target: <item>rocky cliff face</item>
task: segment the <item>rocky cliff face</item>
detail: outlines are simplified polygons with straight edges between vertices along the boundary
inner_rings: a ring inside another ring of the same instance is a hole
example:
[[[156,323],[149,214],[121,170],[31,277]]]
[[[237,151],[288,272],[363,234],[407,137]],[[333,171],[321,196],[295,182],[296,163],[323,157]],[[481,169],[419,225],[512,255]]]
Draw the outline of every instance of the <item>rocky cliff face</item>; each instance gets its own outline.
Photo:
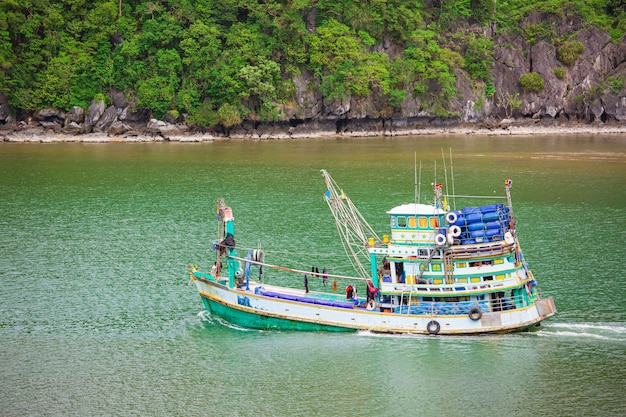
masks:
[[[462,71],[457,72],[457,96],[449,102],[446,111],[454,117],[442,117],[432,114],[419,99],[409,94],[400,107],[391,108],[382,92],[374,91],[367,97],[348,97],[343,100],[326,101],[319,90],[319,80],[305,71],[294,78],[295,90],[294,100],[282,107],[280,121],[273,123],[246,121],[232,129],[210,132],[217,136],[288,137],[328,134],[367,135],[392,135],[402,131],[462,124],[497,125],[503,118],[519,121],[556,123],[569,121],[626,124],[626,36],[619,42],[612,42],[608,34],[573,17],[556,18],[552,15],[533,14],[527,17],[520,26],[551,22],[555,38],[576,40],[584,45],[584,51],[572,65],[567,66],[558,60],[557,47],[545,39],[530,43],[520,35],[502,34],[495,38],[493,74],[495,93],[488,97],[484,88],[475,88],[467,74]],[[151,119],[149,113],[128,102],[122,93],[113,90],[109,95],[112,104],[106,106],[104,100],[95,100],[87,111],[76,106],[68,112],[51,109],[43,109],[18,121],[9,108],[5,98],[0,95],[0,126],[12,129],[34,129],[73,134],[101,132],[116,136],[143,134],[159,135],[165,138],[199,132],[197,128],[179,122],[178,118],[170,116],[161,121]],[[538,93],[524,93],[520,85],[520,76],[532,72],[539,74],[544,81],[544,88]],[[390,54],[398,53],[397,48],[390,44],[381,46]]]
[[[493,116],[504,116],[503,112],[507,98],[518,94],[522,102],[521,107],[514,112],[514,116],[529,117],[537,119],[554,119],[600,121],[626,121],[626,91],[623,86],[617,91],[613,90],[606,79],[622,77],[622,84],[626,79],[626,38],[619,42],[611,42],[608,34],[593,27],[585,27],[581,21],[575,18],[560,22],[555,28],[557,36],[564,37],[575,33],[574,39],[582,43],[585,47],[583,52],[572,66],[567,66],[558,61],[556,47],[543,39],[532,45],[518,37],[498,36],[495,54],[494,76],[496,90]],[[522,93],[519,83],[520,76],[533,71],[540,75],[546,84],[540,93]],[[564,70],[563,78],[559,78],[554,72],[558,67]],[[533,23],[542,16],[531,16],[526,23]]]

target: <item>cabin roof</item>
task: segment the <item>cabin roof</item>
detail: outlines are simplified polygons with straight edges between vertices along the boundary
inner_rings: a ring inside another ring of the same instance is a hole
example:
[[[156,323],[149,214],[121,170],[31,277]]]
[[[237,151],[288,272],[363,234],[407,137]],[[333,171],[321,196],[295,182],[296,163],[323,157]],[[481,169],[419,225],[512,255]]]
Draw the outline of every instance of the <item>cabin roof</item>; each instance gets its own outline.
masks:
[[[440,208],[436,208],[435,206],[423,204],[409,203],[397,206],[388,211],[387,210],[387,214],[394,215],[434,215],[443,214],[445,211]]]

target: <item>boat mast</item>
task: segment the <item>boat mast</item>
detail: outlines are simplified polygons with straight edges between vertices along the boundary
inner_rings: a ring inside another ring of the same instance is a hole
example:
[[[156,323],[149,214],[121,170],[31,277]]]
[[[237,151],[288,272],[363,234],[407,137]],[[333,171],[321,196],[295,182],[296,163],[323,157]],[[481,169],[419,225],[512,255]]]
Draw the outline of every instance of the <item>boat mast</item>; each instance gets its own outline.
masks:
[[[224,199],[218,199],[217,204],[218,230],[218,237],[217,248],[218,252],[216,265],[218,269],[217,275],[219,277],[222,263],[222,255],[226,255],[229,281],[229,287],[232,288],[235,286],[235,277],[239,267],[239,263],[234,259],[236,252],[234,238],[234,219],[232,209],[226,204]]]
[[[321,170],[327,186],[327,190],[325,194],[325,200],[335,220],[337,229],[342,239],[342,243],[351,263],[358,275],[365,277],[369,276],[368,270],[364,265],[369,263],[370,259],[368,249],[370,245],[370,239],[373,239],[375,244],[379,244],[383,242],[374,231],[351,201],[337,184],[326,170]]]
[[[451,176],[452,185],[453,205],[453,209],[456,210],[456,200],[455,191],[454,176],[452,158],[452,149],[450,148],[449,150],[450,154],[450,158]]]
[[[414,201],[416,204],[419,203],[418,191],[417,174],[416,151],[415,153],[414,151],[414,190],[415,196]]]
[[[448,183],[448,177],[446,163],[444,152],[442,147],[441,149],[443,166],[444,168],[445,188],[445,192],[446,196],[449,192]],[[444,203],[442,207],[445,211],[449,210],[448,206],[447,197],[446,197],[444,201]]]
[[[418,194],[417,201],[415,202],[420,203],[421,195],[421,181],[422,165],[422,161],[420,160],[419,170],[418,189],[417,196]]]
[[[511,228],[514,229],[515,224],[515,220],[513,211],[511,195],[510,193],[510,189],[512,185],[512,180],[508,177],[505,181],[505,188],[506,196],[510,214],[511,222]]]

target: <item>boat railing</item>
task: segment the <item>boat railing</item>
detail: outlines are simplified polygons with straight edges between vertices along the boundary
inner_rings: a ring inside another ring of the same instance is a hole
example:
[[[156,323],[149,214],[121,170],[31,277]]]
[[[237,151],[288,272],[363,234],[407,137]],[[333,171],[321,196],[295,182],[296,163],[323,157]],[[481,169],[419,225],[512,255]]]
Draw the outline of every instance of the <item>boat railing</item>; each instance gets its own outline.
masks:
[[[468,259],[480,256],[494,256],[512,253],[515,251],[515,243],[510,244],[503,241],[495,244],[487,244],[478,246],[474,245],[469,246],[449,247],[444,253],[444,257],[449,256],[453,257],[455,259]]]
[[[499,312],[514,310],[524,308],[534,304],[536,300],[522,295],[511,296],[474,301],[458,301],[454,302],[438,301],[424,301],[417,303],[412,303],[404,304],[395,307],[392,311],[397,314],[418,315],[458,315],[469,314],[473,308],[478,308],[482,313]]]
[[[497,281],[485,281],[474,283],[463,283],[445,284],[445,285],[429,283],[415,284],[390,284],[394,286],[391,288],[386,285],[382,286],[382,291],[386,294],[394,292],[399,293],[414,293],[414,295],[428,293],[426,294],[433,293],[439,294],[446,293],[452,293],[483,292],[491,290],[500,290],[517,285],[518,284],[511,280],[499,280]]]

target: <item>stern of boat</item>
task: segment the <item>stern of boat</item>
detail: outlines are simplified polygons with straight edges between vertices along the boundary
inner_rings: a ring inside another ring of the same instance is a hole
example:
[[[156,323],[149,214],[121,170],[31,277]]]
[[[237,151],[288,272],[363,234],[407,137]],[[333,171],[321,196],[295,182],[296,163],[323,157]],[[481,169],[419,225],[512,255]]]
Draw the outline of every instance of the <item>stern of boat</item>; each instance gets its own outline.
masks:
[[[553,297],[547,297],[549,298],[544,298],[537,301],[536,305],[537,309],[539,315],[542,320],[551,316],[556,313],[556,308],[555,303]]]

